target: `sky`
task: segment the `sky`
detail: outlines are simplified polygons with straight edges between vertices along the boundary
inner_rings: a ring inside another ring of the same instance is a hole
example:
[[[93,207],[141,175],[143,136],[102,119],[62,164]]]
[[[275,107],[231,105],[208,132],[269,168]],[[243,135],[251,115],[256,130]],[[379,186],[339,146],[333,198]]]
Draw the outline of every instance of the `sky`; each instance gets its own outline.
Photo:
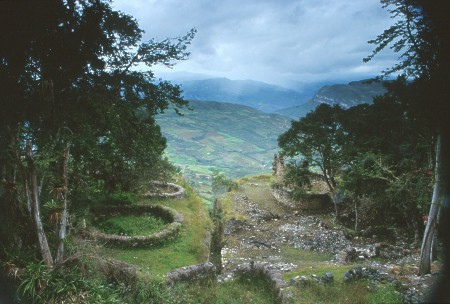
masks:
[[[184,73],[193,73],[215,77],[224,77],[236,80],[250,79],[290,87],[298,87],[305,83],[332,82],[339,83],[370,78],[381,74],[381,71],[393,65],[398,55],[390,51],[385,51],[369,63],[363,63],[362,59],[371,53],[374,46],[367,43],[390,26],[394,22],[389,16],[388,12],[381,8],[380,0],[113,0],[113,7],[135,17],[144,31],[144,41],[154,37],[158,40],[185,35],[192,28],[197,28],[197,34],[188,50],[192,53],[188,60],[180,62],[171,70],[164,67],[154,67],[157,76],[171,80],[179,77]]]

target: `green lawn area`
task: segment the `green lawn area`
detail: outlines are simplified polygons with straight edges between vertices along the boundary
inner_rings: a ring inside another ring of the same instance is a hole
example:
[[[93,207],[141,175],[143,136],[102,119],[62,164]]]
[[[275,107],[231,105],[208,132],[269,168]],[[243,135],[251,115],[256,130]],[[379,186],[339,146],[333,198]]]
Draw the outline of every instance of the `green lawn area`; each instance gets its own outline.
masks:
[[[140,199],[135,203],[142,204],[164,205],[176,210],[184,216],[184,221],[180,233],[176,238],[165,243],[157,247],[143,248],[125,248],[103,247],[102,252],[105,256],[123,261],[137,266],[142,269],[144,275],[152,275],[160,276],[176,268],[201,263],[206,261],[208,256],[208,249],[205,245],[205,241],[213,226],[207,208],[199,198],[187,186],[187,196],[182,199],[167,199],[163,200],[151,199]],[[138,222],[132,223],[129,221],[124,221],[130,225],[124,225],[124,229],[138,226]],[[142,226],[142,230],[136,230],[135,233],[140,236],[147,229]]]
[[[162,219],[154,216],[150,214],[143,214],[138,216],[134,215],[125,215],[112,217],[103,221],[94,224],[102,231],[108,234],[118,234],[132,236],[144,235],[148,235],[156,232],[162,229],[167,223]]]

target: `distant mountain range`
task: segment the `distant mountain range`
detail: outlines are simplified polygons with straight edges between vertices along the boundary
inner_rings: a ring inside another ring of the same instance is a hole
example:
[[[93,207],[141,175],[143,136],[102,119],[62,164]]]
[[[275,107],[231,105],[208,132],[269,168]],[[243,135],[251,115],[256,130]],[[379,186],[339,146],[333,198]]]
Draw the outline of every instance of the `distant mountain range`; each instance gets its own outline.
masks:
[[[364,80],[360,81],[354,81],[347,84],[338,84],[328,85],[312,84],[303,88],[301,92],[291,89],[256,81],[248,80],[232,80],[225,78],[211,78],[207,79],[189,80],[184,79],[176,82],[182,85],[184,99],[190,100],[215,101],[244,105],[251,107],[267,113],[276,113],[296,119],[315,109],[320,103],[335,104],[339,104],[341,107],[346,108],[363,103],[371,103],[374,96],[384,94],[386,90],[381,82]]]
[[[225,78],[212,78],[210,79],[179,81],[182,86],[184,98],[190,100],[201,100],[208,101],[208,100],[238,104],[248,106],[268,113],[290,107],[301,105],[309,99],[317,88],[313,86],[309,89],[302,92],[278,86],[256,81],[248,80],[232,80]]]
[[[337,104],[346,109],[364,103],[372,103],[374,96],[383,95],[386,91],[386,90],[382,82],[363,80],[361,81],[355,81],[348,84],[339,84],[323,86],[310,100],[300,105],[276,111],[276,113],[292,118],[297,119],[304,116],[309,112],[314,110],[319,104],[325,103],[331,105]]]

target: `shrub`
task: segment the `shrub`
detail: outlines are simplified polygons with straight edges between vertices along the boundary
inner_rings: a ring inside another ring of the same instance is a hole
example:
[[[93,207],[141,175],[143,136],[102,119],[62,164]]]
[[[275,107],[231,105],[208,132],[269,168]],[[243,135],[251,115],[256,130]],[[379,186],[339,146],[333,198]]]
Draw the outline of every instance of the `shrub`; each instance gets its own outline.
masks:
[[[111,284],[105,282],[99,278],[83,276],[78,267],[62,267],[49,271],[43,263],[39,263],[31,262],[26,266],[24,274],[20,278],[20,284],[18,288],[18,294],[24,303],[94,303],[98,304],[107,303],[116,304],[123,303],[120,298],[118,290]]]

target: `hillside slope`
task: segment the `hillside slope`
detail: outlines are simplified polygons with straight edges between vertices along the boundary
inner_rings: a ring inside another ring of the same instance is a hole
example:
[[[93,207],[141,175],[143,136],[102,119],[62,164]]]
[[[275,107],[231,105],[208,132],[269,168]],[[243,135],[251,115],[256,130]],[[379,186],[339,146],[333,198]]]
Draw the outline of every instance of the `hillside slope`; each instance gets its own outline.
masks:
[[[270,173],[273,156],[277,151],[277,137],[289,128],[289,118],[280,115],[265,113],[252,108],[234,104],[207,101],[191,101],[190,106],[194,111],[183,110],[184,116],[179,116],[174,113],[161,114],[158,118],[158,122],[167,141],[166,153],[170,160],[181,168],[187,178],[201,188],[202,198],[210,199],[207,186],[210,182],[210,176],[213,170],[217,170],[231,178],[235,178],[260,173]]]
[[[314,110],[319,104],[324,103],[331,105],[337,104],[346,109],[364,103],[372,103],[374,96],[385,94],[386,90],[382,82],[370,82],[362,80],[363,81],[355,81],[348,84],[337,84],[324,86],[308,101],[304,104],[276,111],[278,114],[287,116],[291,118],[297,119],[304,116],[309,112]]]

